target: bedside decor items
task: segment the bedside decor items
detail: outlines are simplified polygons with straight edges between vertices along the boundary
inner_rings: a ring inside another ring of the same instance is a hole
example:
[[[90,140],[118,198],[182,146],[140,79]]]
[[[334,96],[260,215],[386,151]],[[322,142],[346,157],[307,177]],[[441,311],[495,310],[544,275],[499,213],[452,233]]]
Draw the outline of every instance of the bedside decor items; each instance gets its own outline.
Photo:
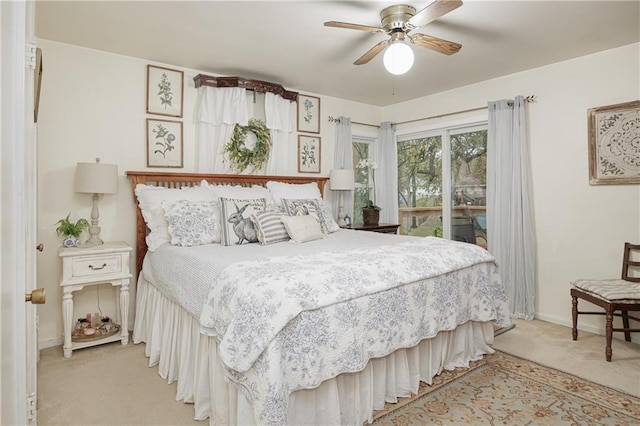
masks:
[[[362,209],[364,225],[377,225],[379,221],[379,213],[381,208],[375,204],[375,171],[377,168],[377,163],[370,159],[362,159],[357,163],[357,168],[365,171],[367,178],[367,186],[366,190],[367,194],[367,201]],[[373,192],[373,201],[370,195],[371,189]],[[369,179],[371,179],[372,185],[369,185]]]
[[[89,228],[90,224],[86,219],[82,218],[75,222],[75,223],[70,220],[70,212],[65,218],[61,219],[57,222],[56,234],[60,236],[64,236],[63,245],[65,247],[76,247],[80,242],[79,238],[82,231]]]
[[[298,135],[298,172],[303,173],[320,173],[321,169],[321,138],[319,137],[303,135]]]
[[[146,127],[147,145],[147,167],[183,168],[183,133],[182,122],[148,118]]]
[[[224,148],[224,152],[227,156],[233,169],[239,173],[247,169],[251,169],[251,171],[258,171],[264,169],[269,158],[272,145],[269,128],[268,130],[263,120],[251,118],[248,122],[248,126],[243,126],[236,124],[231,138]],[[255,141],[249,144],[246,141],[250,135]]]
[[[63,291],[62,304],[63,336],[64,336],[63,353],[65,358],[71,357],[74,350],[116,341],[120,341],[123,346],[128,344],[129,339],[128,324],[129,301],[130,297],[129,286],[132,275],[129,268],[131,247],[126,242],[108,242],[96,247],[67,248],[59,247],[58,254],[62,263],[60,279],[60,285]],[[102,317],[100,313],[88,313],[85,318],[74,320],[74,292],[80,291],[89,286],[94,286],[109,283],[114,287],[118,287],[120,291],[116,295],[116,314],[115,321],[108,317]]]
[[[344,191],[350,191],[354,189],[354,171],[346,169],[333,169],[330,173],[330,178],[329,185],[331,190],[340,191],[340,195],[338,219],[337,222],[340,227],[345,227],[349,225],[346,221],[346,216],[343,203],[343,195]]]
[[[147,86],[146,113],[176,117],[182,117],[183,113],[183,86],[184,72],[182,71],[151,65],[147,65]]]
[[[315,133],[320,133],[320,98],[308,95],[298,94],[297,101],[297,128],[298,132]]]
[[[91,224],[89,227],[90,238],[82,245],[85,247],[90,247],[104,244],[99,236],[101,228],[99,226],[99,218],[98,201],[105,194],[114,194],[118,192],[117,165],[101,164],[98,157],[95,163],[77,163],[75,182],[75,192],[92,194],[93,204],[91,215]]]
[[[640,145],[638,141],[640,137],[640,101],[629,102],[588,109],[589,157],[589,180],[590,185],[611,184],[640,184]]]

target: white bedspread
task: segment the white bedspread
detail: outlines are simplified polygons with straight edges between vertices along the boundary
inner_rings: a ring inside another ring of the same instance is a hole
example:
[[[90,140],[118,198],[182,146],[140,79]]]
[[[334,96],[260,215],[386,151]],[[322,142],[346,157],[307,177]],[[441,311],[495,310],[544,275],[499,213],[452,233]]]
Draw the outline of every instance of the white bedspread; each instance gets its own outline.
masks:
[[[373,248],[323,252],[309,256],[277,257],[232,263],[209,281],[211,286],[200,316],[202,330],[220,339],[219,354],[228,368],[228,375],[252,402],[258,419],[265,424],[285,424],[288,395],[297,389],[314,388],[323,381],[344,372],[361,371],[369,359],[387,355],[399,348],[414,346],[423,339],[435,336],[439,331],[450,330],[469,321],[494,321],[499,325],[509,325],[506,296],[495,269],[492,256],[480,247],[436,238],[393,239],[397,244]]]

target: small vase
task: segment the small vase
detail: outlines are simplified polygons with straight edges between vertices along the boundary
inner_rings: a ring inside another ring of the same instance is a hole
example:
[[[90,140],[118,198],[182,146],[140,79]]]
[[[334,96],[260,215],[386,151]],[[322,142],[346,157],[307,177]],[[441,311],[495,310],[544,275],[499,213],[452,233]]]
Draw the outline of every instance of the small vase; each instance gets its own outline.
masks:
[[[77,247],[79,243],[79,238],[72,236],[67,236],[63,241],[63,246],[69,248],[73,247]]]
[[[379,211],[375,209],[369,209],[363,208],[362,212],[363,214],[363,221],[364,225],[378,225],[379,219]]]

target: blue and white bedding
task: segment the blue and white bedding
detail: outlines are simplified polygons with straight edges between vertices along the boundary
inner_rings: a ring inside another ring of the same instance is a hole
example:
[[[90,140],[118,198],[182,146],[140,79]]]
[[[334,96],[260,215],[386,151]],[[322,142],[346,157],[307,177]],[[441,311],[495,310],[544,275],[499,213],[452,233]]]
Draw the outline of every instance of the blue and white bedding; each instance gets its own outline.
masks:
[[[491,256],[480,247],[434,238],[402,238],[366,232],[338,231],[333,238],[300,245],[277,243],[266,250],[264,246],[220,247],[201,246],[193,249],[164,246],[145,260],[145,279],[167,287],[168,294],[199,317],[203,332],[219,339],[219,355],[227,369],[227,375],[253,404],[257,420],[266,424],[285,424],[288,396],[296,390],[314,388],[323,381],[345,372],[360,371],[371,358],[386,356],[399,348],[412,347],[422,340],[470,321],[493,321],[499,325],[509,325],[506,297]],[[172,262],[183,265],[179,272]]]

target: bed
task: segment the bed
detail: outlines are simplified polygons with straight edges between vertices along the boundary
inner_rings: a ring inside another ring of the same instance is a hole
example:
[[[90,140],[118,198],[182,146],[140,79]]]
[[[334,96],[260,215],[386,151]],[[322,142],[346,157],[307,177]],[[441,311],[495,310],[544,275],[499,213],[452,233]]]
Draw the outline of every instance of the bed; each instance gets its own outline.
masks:
[[[282,182],[287,191],[315,186],[321,199],[328,178],[145,172],[128,172],[137,206],[136,240],[137,290],[133,343],[144,343],[150,366],[157,366],[159,374],[170,383],[177,381],[177,400],[194,404],[194,418],[216,424],[359,424],[372,421],[374,410],[416,392],[420,381],[431,383],[431,379],[445,369],[468,366],[469,362],[492,352],[493,325],[510,326],[505,295],[492,258],[486,251],[474,245],[435,238],[417,238],[339,229],[322,232],[331,236],[298,244],[282,241],[270,245],[223,243],[213,243],[185,247],[149,240],[151,223],[136,188],[146,190],[150,185],[173,190],[212,188],[219,190],[221,185],[240,185],[259,198],[270,182]],[[300,206],[270,187],[275,204]],[[241,212],[238,201],[219,197],[215,202]],[[322,222],[321,202],[311,203],[316,208]],[[172,223],[168,208],[166,218]]]

